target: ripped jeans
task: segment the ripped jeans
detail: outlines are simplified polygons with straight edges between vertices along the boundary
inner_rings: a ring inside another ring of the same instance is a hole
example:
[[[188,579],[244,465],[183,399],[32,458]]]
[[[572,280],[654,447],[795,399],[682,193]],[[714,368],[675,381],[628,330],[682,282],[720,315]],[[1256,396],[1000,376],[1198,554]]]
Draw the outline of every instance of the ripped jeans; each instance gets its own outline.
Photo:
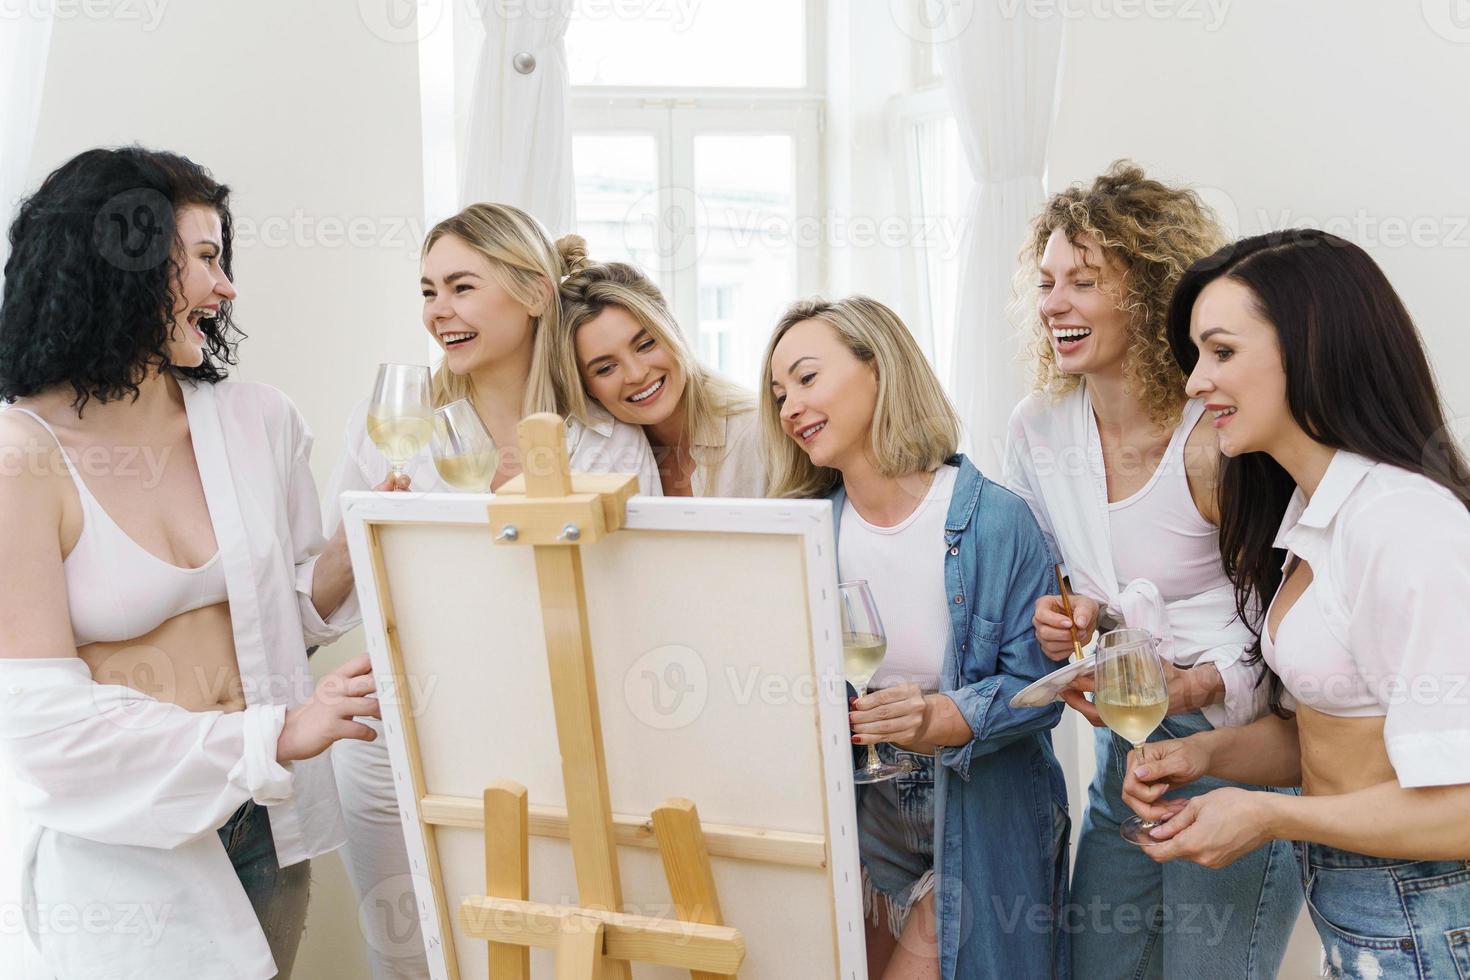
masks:
[[[1470,861],[1413,861],[1373,857],[1316,844],[1296,843],[1296,849],[1308,911],[1323,941],[1326,978],[1385,980],[1470,977]]]
[[[934,756],[903,751],[885,742],[876,746],[882,761],[911,767],[910,771],[889,780],[862,786],[858,804],[859,851],[863,874],[865,915],[876,925],[880,905],[885,909],[890,930],[898,939],[912,907],[934,888]]]

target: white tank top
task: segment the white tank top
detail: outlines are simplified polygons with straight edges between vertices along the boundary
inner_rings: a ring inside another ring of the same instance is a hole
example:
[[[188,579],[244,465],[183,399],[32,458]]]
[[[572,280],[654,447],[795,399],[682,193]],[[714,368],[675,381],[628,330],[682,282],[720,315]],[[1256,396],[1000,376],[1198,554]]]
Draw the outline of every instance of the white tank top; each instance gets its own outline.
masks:
[[[956,465],[940,465],[923,500],[907,518],[892,527],[880,527],[866,522],[848,500],[841,516],[838,547],[839,574],[842,580],[867,579],[887,637],[887,652],[869,686],[872,691],[908,682],[918,684],[924,691],[936,691],[951,630],[944,566],[946,552],[945,525],[958,473]]]
[[[92,495],[51,427],[35,413],[12,405],[8,410],[24,413],[38,422],[56,440],[78,493],[83,515],[83,528],[75,546],[63,561],[72,628],[78,648],[96,642],[119,642],[143,637],[173,617],[227,600],[225,573],[218,550],[207,564],[193,570],[173,565],[147,551],[122,530]]]
[[[1183,417],[1152,476],[1142,489],[1124,500],[1109,504],[1109,523],[1115,572],[1120,588],[1139,578],[1148,579],[1158,588],[1166,603],[1192,597],[1228,584],[1219,551],[1218,530],[1201,515],[1190,492],[1185,461],[1187,439],[1204,412],[1204,402],[1192,399],[1185,406]]]

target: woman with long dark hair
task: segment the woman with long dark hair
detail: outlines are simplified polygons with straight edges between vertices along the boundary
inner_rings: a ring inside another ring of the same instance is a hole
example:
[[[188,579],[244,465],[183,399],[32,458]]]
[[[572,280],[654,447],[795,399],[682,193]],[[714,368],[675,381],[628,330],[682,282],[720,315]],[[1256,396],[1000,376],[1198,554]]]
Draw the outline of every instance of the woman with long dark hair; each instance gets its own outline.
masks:
[[[1336,975],[1384,977],[1458,976],[1470,968],[1470,700],[1460,609],[1470,589],[1470,470],[1449,433],[1421,338],[1388,280],[1362,248],[1322,231],[1296,230],[1246,239],[1194,265],[1170,304],[1170,338],[1193,395],[1206,400],[1225,460],[1220,480],[1221,548],[1240,610],[1267,610],[1251,652],[1264,658],[1278,682],[1277,711],[1250,725],[1147,746],[1131,758],[1126,793],[1139,814],[1163,821],[1149,856],[1221,867],[1268,840],[1295,841],[1308,906]],[[1203,775],[1303,789],[1301,797],[1225,788],[1180,802],[1162,794]]]
[[[12,225],[0,322],[0,502],[0,749],[15,772],[20,806],[34,825],[22,858],[26,930],[58,977],[288,978],[305,922],[311,858],[340,846],[344,834],[326,748],[339,739],[371,739],[374,732],[353,718],[379,714],[366,654],[313,687],[305,647],[335,640],[347,627],[337,609],[352,586],[345,541],[324,542],[309,462],[311,435],[290,400],[269,386],[224,382],[240,336],[232,324],[230,191],[186,157],[136,148],[87,151],[55,170],[23,204]],[[49,913],[62,908],[85,921],[81,929],[55,928]]]

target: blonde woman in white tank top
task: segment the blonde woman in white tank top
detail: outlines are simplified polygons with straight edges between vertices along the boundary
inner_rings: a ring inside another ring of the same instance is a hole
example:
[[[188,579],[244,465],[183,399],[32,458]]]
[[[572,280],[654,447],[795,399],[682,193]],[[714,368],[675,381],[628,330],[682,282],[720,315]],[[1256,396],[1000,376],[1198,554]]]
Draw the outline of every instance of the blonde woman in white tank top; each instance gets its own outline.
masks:
[[[1061,661],[1073,652],[1071,625],[1085,645],[1105,618],[1168,634],[1169,715],[1155,738],[1249,721],[1263,709],[1259,666],[1242,661],[1251,633],[1238,619],[1219,553],[1215,491],[1218,451],[1201,402],[1188,400],[1163,327],[1171,288],[1188,265],[1217,247],[1222,236],[1194,194],[1150,180],[1137,167],[1121,161],[1086,188],[1075,186],[1048,201],[1022,254],[1017,309],[1036,337],[1037,390],[1017,407],[1011,419],[1004,481],[1030,504],[1071,580],[1073,617],[1069,620],[1057,595],[1041,598],[1033,621],[1044,652]],[[1140,847],[1121,839],[1118,824],[1132,814],[1120,799],[1127,744],[1106,729],[1086,694],[1092,687],[1089,675],[1064,692],[1064,700],[1096,727],[1097,768],[1079,838],[1072,888],[1072,970],[1078,977],[1271,977],[1282,959],[1300,898],[1278,869],[1291,859],[1283,847],[1260,848],[1229,874],[1210,878],[1159,868]],[[1179,928],[1185,917],[1208,909],[1228,910],[1211,928]],[[1120,927],[1117,915],[1137,914],[1141,925],[1131,930]]]
[[[350,586],[345,546],[324,543],[308,464],[311,437],[289,400],[272,388],[222,381],[234,353],[228,190],[186,158],[135,148],[87,151],[52,173],[19,210],[0,317],[0,488],[0,744],[30,828],[21,862],[27,932],[59,977],[288,978],[304,924],[310,859],[341,844],[341,825],[325,748],[338,739],[374,737],[355,717],[378,713],[366,657],[354,660],[313,691],[304,648],[341,635],[334,612]],[[55,929],[45,913],[60,906],[82,911],[87,928]],[[155,913],[148,937],[124,927],[129,910]],[[99,911],[113,928],[94,928]]]

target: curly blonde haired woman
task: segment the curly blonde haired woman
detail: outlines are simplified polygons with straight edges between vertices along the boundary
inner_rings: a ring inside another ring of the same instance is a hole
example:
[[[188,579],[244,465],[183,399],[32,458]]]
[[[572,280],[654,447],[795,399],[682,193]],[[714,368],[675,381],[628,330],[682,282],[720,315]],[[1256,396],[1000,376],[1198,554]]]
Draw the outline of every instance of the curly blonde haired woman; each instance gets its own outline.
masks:
[[[753,394],[701,365],[689,349],[658,287],[634,266],[617,262],[588,265],[565,278],[561,288],[563,311],[559,330],[552,336],[550,360],[566,393],[570,416],[583,420],[596,406],[622,422],[642,427],[656,457],[665,496],[763,497],[765,477]]]
[[[468,398],[502,451],[491,485],[496,489],[520,471],[515,427],[525,415],[543,410],[568,415],[565,399],[549,366],[549,343],[560,321],[559,282],[586,260],[580,237],[568,236],[554,244],[535,218],[507,204],[478,203],[437,224],[426,238],[422,254],[423,325],[446,355],[432,379],[435,406]],[[374,980],[426,980],[428,974],[386,742],[380,738],[364,751],[333,755],[348,831],[345,859],[363,906],[359,919],[370,947]],[[641,430],[621,423],[601,411],[568,418],[567,438],[571,467],[582,472],[637,472],[643,494],[660,493],[652,455]],[[340,523],[340,493],[377,487],[390,465],[366,435],[366,400],[355,410],[327,500],[326,527]],[[427,448],[406,465],[409,480],[397,488],[451,493],[452,488],[439,477]],[[356,614],[356,593],[348,599]]]
[[[1076,185],[1048,200],[1022,253],[1017,302],[1035,336],[1036,390],[1016,408],[1010,421],[1005,481],[1029,503],[1070,577],[1075,596],[1070,621],[1058,596],[1045,596],[1035,606],[1036,633],[1048,657],[1065,661],[1073,649],[1071,625],[1085,644],[1099,624],[1144,627],[1161,639],[1170,689],[1169,714],[1155,735],[1160,739],[1252,721],[1266,709],[1260,666],[1242,657],[1253,636],[1239,616],[1218,549],[1218,449],[1201,400],[1189,400],[1166,333],[1168,302],[1186,268],[1218,247],[1223,235],[1197,194],[1150,179],[1136,166],[1121,160],[1087,187]],[[1129,744],[1100,726],[1095,737],[1097,766],[1081,831],[1067,927],[1072,933],[1073,972],[1085,977],[1274,977],[1301,901],[1290,875],[1292,856],[1285,844],[1262,847],[1224,873],[1156,866],[1140,847],[1120,837],[1119,824],[1131,814],[1120,798]],[[1083,692],[1093,687],[1087,675],[1062,696],[1094,726],[1103,724]],[[1191,786],[1191,794],[1223,785]]]
[[[983,477],[957,449],[960,424],[933,371],[902,321],[882,303],[856,295],[836,302],[809,300],[792,305],[777,325],[761,369],[770,386],[760,401],[763,439],[772,464],[772,496],[829,498],[833,503],[839,578],[867,580],[887,630],[887,654],[866,695],[852,704],[853,741],[910,764],[907,774],[862,788],[858,808],[870,978],[1066,976],[1068,955],[1058,916],[1066,900],[1066,788],[1049,739],[1061,708],[1013,709],[1008,703],[1022,688],[1058,666],[1042,655],[1031,625],[1032,609],[1052,578],[1051,556],[1036,521],[1019,497]]]

